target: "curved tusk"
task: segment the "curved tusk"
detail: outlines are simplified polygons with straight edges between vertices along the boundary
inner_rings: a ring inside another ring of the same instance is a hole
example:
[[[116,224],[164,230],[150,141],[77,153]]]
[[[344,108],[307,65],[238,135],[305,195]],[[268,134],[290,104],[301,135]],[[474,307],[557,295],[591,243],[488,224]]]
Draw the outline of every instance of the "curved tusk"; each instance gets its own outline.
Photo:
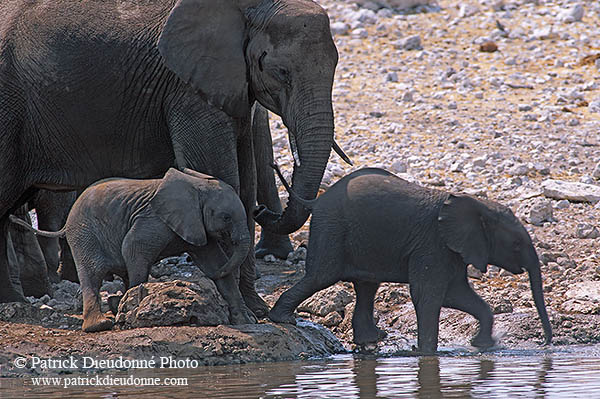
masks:
[[[348,165],[353,166],[353,162],[351,160],[345,153],[337,143],[334,139],[333,144],[333,150],[341,157],[343,161],[345,161]]]

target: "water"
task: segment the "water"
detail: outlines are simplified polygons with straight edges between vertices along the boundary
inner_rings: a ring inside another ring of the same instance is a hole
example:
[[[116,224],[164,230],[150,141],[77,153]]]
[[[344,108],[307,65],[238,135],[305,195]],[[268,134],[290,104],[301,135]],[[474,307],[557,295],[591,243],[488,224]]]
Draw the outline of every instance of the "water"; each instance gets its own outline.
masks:
[[[66,395],[87,398],[134,398],[143,397],[166,398],[330,398],[574,398],[600,398],[600,346],[561,347],[544,351],[508,350],[485,354],[455,353],[451,351],[442,356],[373,358],[349,355],[341,355],[325,360],[221,366],[182,370],[165,369],[151,372],[107,372],[101,376],[126,377],[131,375],[164,378],[178,377],[181,384],[186,379],[187,386],[151,387],[76,387],[34,386],[30,377],[18,379],[0,379],[0,398],[54,398]],[[60,376],[72,379],[75,375]]]

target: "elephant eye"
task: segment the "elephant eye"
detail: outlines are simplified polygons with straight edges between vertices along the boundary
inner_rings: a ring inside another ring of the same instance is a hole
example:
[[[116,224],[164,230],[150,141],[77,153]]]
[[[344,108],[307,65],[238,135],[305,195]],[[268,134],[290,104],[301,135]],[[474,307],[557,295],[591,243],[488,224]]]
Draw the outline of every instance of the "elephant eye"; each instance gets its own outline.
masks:
[[[232,218],[231,215],[227,214],[223,214],[222,218],[224,222],[229,223],[227,222],[231,222]]]
[[[280,82],[286,85],[290,85],[290,81],[289,74],[288,70],[280,67],[274,70],[274,74],[276,79]]]
[[[259,70],[262,72],[264,69],[263,65],[263,61],[264,57],[268,54],[265,52],[263,52],[259,58],[258,61]]]

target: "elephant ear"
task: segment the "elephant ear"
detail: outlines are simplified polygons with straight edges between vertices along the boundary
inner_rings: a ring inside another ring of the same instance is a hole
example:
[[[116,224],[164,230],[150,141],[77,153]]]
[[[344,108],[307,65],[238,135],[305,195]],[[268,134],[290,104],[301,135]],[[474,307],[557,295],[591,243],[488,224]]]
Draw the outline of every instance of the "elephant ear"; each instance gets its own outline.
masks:
[[[156,192],[150,201],[150,206],[159,218],[173,231],[188,243],[198,246],[204,246],[207,242],[207,237],[204,225],[202,209],[202,201],[200,192],[195,185],[195,179],[175,169],[171,168],[165,175]]]
[[[450,195],[443,205],[439,213],[438,221],[441,237],[449,248],[460,255],[466,264],[471,264],[478,269],[485,273],[487,270],[489,255],[489,235],[486,230],[488,224],[486,220],[486,210],[483,204],[471,197],[466,195]]]
[[[158,41],[158,48],[166,65],[183,80],[202,93],[208,102],[234,117],[241,117],[249,113],[248,85],[246,77],[246,65],[243,48],[245,37],[245,19],[239,7],[231,0],[178,0],[167,19]]]

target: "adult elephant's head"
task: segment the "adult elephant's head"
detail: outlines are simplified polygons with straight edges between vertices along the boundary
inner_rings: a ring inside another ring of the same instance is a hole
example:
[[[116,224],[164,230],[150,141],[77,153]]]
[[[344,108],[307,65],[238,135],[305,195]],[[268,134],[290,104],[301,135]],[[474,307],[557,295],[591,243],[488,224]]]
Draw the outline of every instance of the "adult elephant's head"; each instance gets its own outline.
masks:
[[[280,115],[289,132],[290,145],[295,159],[292,188],[301,198],[315,198],[333,145],[334,122],[331,96],[334,74],[338,56],[331,35],[328,16],[322,8],[312,1],[302,0],[179,0],[170,13],[159,40],[158,46],[167,66],[181,78],[193,85],[212,104],[233,117],[249,117],[251,104],[256,100],[273,112]],[[281,215],[263,208],[256,213],[255,218],[266,230],[282,234],[293,232],[302,226],[310,212],[291,198]]]

